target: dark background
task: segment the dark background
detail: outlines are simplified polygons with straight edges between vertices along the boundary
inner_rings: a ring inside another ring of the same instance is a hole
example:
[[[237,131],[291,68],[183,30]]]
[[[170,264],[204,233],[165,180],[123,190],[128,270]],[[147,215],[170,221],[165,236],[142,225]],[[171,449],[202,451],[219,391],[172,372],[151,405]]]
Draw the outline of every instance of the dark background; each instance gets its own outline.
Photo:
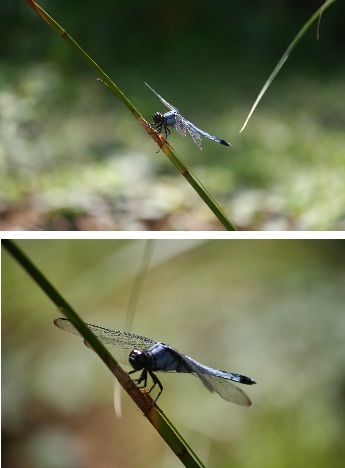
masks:
[[[306,20],[321,6],[322,2],[279,1],[239,2],[216,1],[211,4],[207,1],[177,1],[172,4],[159,3],[155,0],[147,1],[118,2],[103,0],[97,6],[92,2],[69,2],[65,0],[58,2],[43,1],[39,4],[75,38],[100,65],[115,74],[120,68],[135,75],[152,71],[158,55],[161,70],[155,70],[159,77],[166,75],[165,80],[173,81],[180,73],[184,78],[186,66],[202,76],[212,74],[219,79],[218,71],[231,74],[231,80],[243,82],[244,70],[240,71],[238,63],[251,64],[259,78],[267,78],[267,67],[272,66],[272,59],[278,59]],[[62,48],[59,38],[46,28],[25,2],[13,2],[6,0],[2,3],[1,39],[3,58],[13,65],[29,63],[36,61],[56,60],[61,67],[67,66],[76,72],[84,72],[85,66],[68,47]],[[330,70],[345,67],[339,61],[344,41],[342,15],[344,7],[341,2],[336,2],[321,19],[320,42],[315,42],[315,25],[307,34],[294,53],[293,61],[296,66],[310,68],[328,76]],[[254,78],[251,72],[247,79]],[[191,87],[199,84],[196,80]],[[213,62],[208,61],[212,54]],[[233,60],[237,66],[230,65]]]
[[[322,15],[318,42],[316,22],[299,43],[262,100],[244,132],[238,133],[261,88],[293,38],[322,2],[279,1],[275,2],[195,1],[160,2],[150,1],[118,2],[103,0],[99,2],[43,2],[43,6],[106,72],[149,121],[156,110],[163,111],[161,103],[144,85],[145,80],[198,126],[231,142],[234,147],[226,148],[204,140],[202,154],[189,137],[182,139],[173,131],[169,140],[219,202],[230,218],[242,229],[344,229],[344,100],[344,2],[336,2]],[[1,228],[48,229],[221,229],[219,223],[161,153],[155,154],[156,149],[122,104],[105,88],[95,81],[96,76],[65,42],[23,2],[2,1],[0,22],[1,64],[0,72],[2,181]]]

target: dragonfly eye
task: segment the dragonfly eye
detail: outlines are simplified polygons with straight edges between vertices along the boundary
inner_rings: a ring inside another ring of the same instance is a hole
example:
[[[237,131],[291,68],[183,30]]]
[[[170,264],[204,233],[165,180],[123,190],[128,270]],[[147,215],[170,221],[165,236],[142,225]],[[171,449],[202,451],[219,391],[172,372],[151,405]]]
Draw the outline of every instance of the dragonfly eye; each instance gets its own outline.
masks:
[[[153,121],[156,123],[161,123],[163,118],[162,114],[158,112],[155,112],[152,117]]]
[[[142,351],[136,350],[134,350],[130,353],[129,358],[129,362],[133,369],[138,370],[143,369],[147,364],[147,357]]]

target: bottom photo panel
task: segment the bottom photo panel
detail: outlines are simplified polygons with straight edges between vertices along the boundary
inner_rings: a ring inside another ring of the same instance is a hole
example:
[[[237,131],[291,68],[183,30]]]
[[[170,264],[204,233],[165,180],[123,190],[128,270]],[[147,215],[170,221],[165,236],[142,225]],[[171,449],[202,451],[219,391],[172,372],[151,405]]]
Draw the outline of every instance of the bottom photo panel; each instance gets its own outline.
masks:
[[[204,466],[220,468],[341,467],[345,456],[343,439],[345,410],[345,242],[338,240],[14,240],[2,240],[2,466],[12,468],[108,468]]]

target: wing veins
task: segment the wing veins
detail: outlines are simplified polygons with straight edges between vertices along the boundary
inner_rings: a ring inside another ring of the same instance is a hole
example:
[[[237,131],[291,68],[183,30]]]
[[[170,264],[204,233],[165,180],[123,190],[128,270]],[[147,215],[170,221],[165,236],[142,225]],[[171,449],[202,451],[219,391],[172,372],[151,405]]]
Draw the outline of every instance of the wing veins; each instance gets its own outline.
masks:
[[[155,341],[139,335],[106,328],[86,323],[85,323],[88,327],[114,356],[116,360],[125,365],[129,365],[128,359],[130,352],[134,349],[138,349],[144,351],[156,343]],[[65,331],[78,336],[82,336],[79,332],[68,319],[61,319],[63,318],[54,320],[55,325]],[[92,348],[86,341],[84,341],[87,347]]]

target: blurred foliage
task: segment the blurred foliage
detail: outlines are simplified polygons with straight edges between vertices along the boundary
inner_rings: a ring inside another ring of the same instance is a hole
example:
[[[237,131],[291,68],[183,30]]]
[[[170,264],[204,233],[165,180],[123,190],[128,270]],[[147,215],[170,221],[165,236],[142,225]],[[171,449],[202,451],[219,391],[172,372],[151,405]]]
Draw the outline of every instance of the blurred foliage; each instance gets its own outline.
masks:
[[[118,3],[102,0],[97,6],[66,2],[43,2],[42,6],[69,32],[127,95],[149,121],[154,110],[163,110],[157,99],[144,85],[145,80],[198,126],[231,142],[233,148],[224,148],[206,140],[201,154],[189,137],[182,139],[173,131],[169,139],[240,229],[343,229],[345,225],[344,151],[345,97],[343,47],[343,23],[344,3],[338,1],[321,17],[320,40],[316,41],[316,24],[298,45],[260,104],[244,133],[238,133],[250,108],[262,86],[293,37],[322,2],[277,1],[252,4],[221,1],[210,7],[209,1],[165,4],[155,1]],[[0,125],[1,229],[96,229],[109,230],[164,229],[178,230],[221,229],[218,221],[161,153],[155,154],[156,149],[122,105],[103,87],[95,81],[95,76],[75,54],[25,3],[6,1],[0,7],[5,14],[0,21],[1,56],[0,71]]]
[[[155,241],[151,264],[145,278],[133,324],[133,332],[168,343],[203,363],[253,377],[259,384],[245,389],[254,403],[250,409],[233,405],[208,392],[197,379],[187,375],[160,374],[164,389],[159,404],[208,467],[227,468],[232,465],[239,468],[342,467],[344,458],[345,384],[344,360],[345,350],[344,280],[345,272],[344,241],[254,240],[195,241],[191,240]],[[80,339],[55,328],[52,321],[60,314],[23,270],[3,250],[2,262],[2,465],[7,468],[68,467],[72,468],[145,467],[180,466],[166,446],[124,394],[122,400],[123,419],[116,419],[113,409],[113,378],[94,353],[85,347]],[[87,322],[123,330],[130,293],[145,247],[145,241],[83,240],[28,240],[17,242]]]

